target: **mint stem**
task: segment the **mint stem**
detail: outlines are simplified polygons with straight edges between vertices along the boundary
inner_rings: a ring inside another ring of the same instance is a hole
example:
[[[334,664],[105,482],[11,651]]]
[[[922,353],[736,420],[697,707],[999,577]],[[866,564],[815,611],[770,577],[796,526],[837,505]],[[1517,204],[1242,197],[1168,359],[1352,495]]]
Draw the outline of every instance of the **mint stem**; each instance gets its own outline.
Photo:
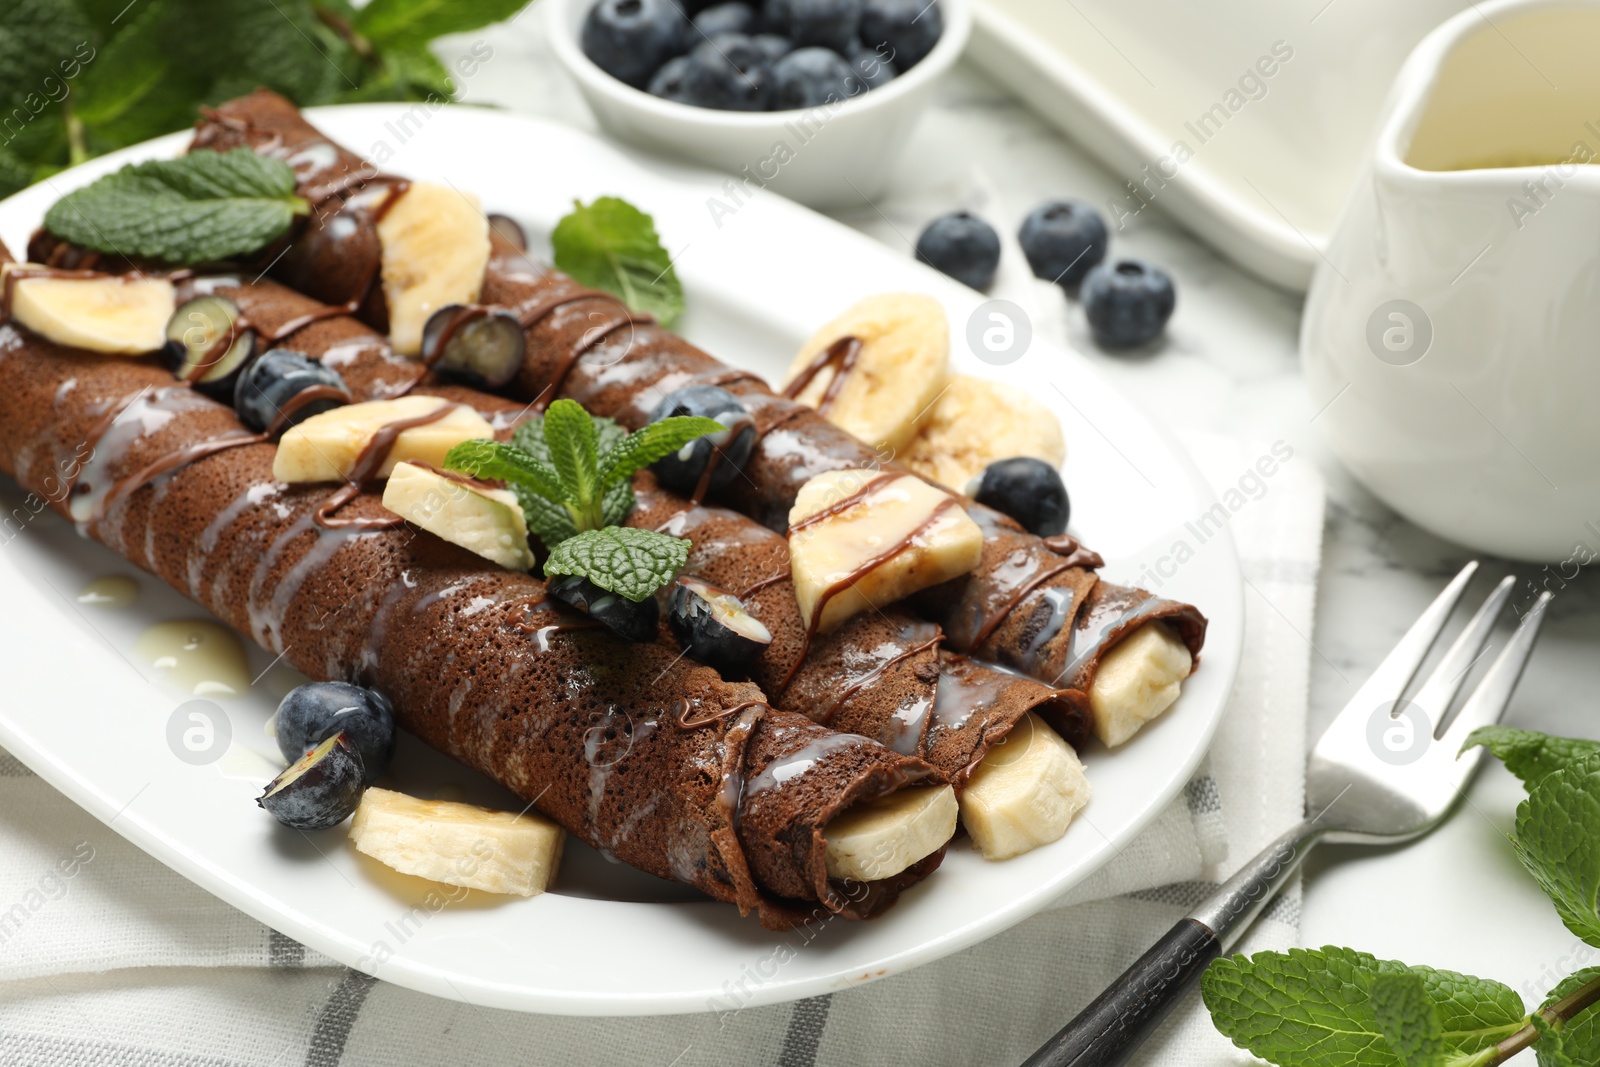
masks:
[[[87,161],[90,157],[86,146],[84,125],[81,120],[71,108],[70,92],[63,103],[69,146],[69,163],[75,166]]]
[[[1566,1022],[1600,1001],[1600,975],[1560,1000],[1537,1013],[1548,1023],[1556,1027]],[[1531,1022],[1516,1033],[1498,1043],[1493,1050],[1493,1058],[1485,1061],[1485,1066],[1503,1063],[1535,1043],[1538,1038],[1538,1031]]]

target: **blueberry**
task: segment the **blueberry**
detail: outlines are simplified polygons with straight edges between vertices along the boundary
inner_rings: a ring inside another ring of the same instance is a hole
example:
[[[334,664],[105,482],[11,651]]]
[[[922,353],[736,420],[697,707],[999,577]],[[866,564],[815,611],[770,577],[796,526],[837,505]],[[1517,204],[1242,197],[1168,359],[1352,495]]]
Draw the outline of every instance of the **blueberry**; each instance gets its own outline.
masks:
[[[637,642],[651,641],[656,635],[659,622],[659,606],[654,596],[635,602],[621,595],[607,591],[585,578],[577,576],[561,576],[550,579],[548,587],[551,595],[583,612],[624,639]]]
[[[445,377],[484,389],[497,389],[515,378],[524,360],[525,350],[524,332],[517,317],[504,309],[473,305],[448,304],[431,314],[423,328],[421,353],[426,363]]]
[[[943,33],[942,13],[936,0],[865,0],[861,15],[860,39],[867,47],[875,49],[887,44],[892,61],[900,71],[909,70],[929,54]]]
[[[348,390],[339,374],[303,353],[291,349],[273,348],[264,353],[246,367],[239,377],[233,395],[234,409],[243,422],[256,432],[266,432],[269,428],[284,429],[315,415],[350,402]],[[301,393],[312,389],[321,390],[320,394],[308,399],[297,399]],[[328,390],[336,390],[342,397],[329,394]]]
[[[724,672],[741,670],[758,658],[772,640],[772,635],[765,625],[750,615],[739,598],[725,590],[693,577],[680,577],[669,598],[667,622],[690,657]]]
[[[756,34],[752,39],[756,46],[761,49],[769,64],[775,64],[777,60],[791,52],[794,47],[793,42],[787,38],[780,35],[769,33]]]
[[[864,82],[867,89],[876,89],[893,80],[898,73],[894,64],[879,53],[862,45],[854,45],[847,54],[848,61]]]
[[[733,482],[749,459],[756,441],[755,424],[748,411],[735,395],[720,387],[704,385],[684,386],[665,396],[652,411],[651,422],[675,416],[699,416],[713,419],[724,426],[726,430],[698,438],[649,467],[663,486],[684,495],[695,494],[703,477],[708,482],[701,496],[718,491]],[[706,471],[717,450],[720,454],[708,477]]]
[[[766,109],[771,93],[771,69],[764,51],[748,36],[735,33],[724,33],[699,43],[689,54],[689,64],[684,73],[685,102],[708,108],[739,111],[757,111]]]
[[[342,682],[314,682],[299,686],[288,693],[278,705],[275,728],[279,748],[285,759],[292,761],[336,733],[343,732],[361,755],[368,785],[383,772],[392,757],[395,741],[395,726],[390,701],[378,691]]]
[[[993,227],[983,220],[964,211],[944,215],[932,221],[919,236],[916,246],[916,258],[974,289],[987,289],[994,279],[1000,256],[1000,239]]]
[[[797,47],[821,46],[842,55],[857,40],[862,18],[862,0],[766,0],[763,11],[763,20],[766,27],[791,39]]]
[[[648,92],[658,97],[680,103],[690,103],[687,85],[691,62],[688,56],[677,56],[664,63],[655,73],[648,84]]]
[[[670,0],[598,0],[585,17],[579,41],[585,55],[604,71],[628,84],[642,89],[663,62],[684,50],[688,25],[685,14]]]
[[[1095,339],[1100,345],[1110,348],[1128,348],[1145,344],[1161,334],[1175,307],[1176,299],[1173,281],[1164,271],[1140,260],[1124,259],[1096,266],[1085,278],[1080,294],[1088,321]]]
[[[774,110],[789,110],[816,107],[837,100],[847,99],[861,90],[860,80],[848,62],[839,54],[823,47],[800,47],[781,58],[772,67]]]
[[[1070,504],[1065,486],[1057,469],[1041,460],[1029,456],[993,461],[966,489],[978,503],[1007,514],[1037,536],[1047,537],[1062,533],[1065,529],[1070,515]]]
[[[233,301],[213,294],[192,299],[179,306],[167,324],[164,354],[175,376],[192,384],[194,389],[211,398],[226,402],[232,397],[240,373],[255,354],[257,341],[255,331],[241,324],[242,312]]]
[[[1064,286],[1074,285],[1105,258],[1108,242],[1108,231],[1102,216],[1084,201],[1061,200],[1043,203],[1027,216],[1019,231],[1020,244],[1036,277]]]
[[[359,754],[344,734],[336,733],[297,759],[269,784],[257,803],[284,825],[297,830],[321,830],[337,825],[352,814],[358,805],[364,785],[362,762]]]
[[[753,34],[758,27],[758,16],[755,10],[747,4],[739,2],[725,2],[706,8],[693,18],[692,23],[696,38],[709,38],[719,33]]]

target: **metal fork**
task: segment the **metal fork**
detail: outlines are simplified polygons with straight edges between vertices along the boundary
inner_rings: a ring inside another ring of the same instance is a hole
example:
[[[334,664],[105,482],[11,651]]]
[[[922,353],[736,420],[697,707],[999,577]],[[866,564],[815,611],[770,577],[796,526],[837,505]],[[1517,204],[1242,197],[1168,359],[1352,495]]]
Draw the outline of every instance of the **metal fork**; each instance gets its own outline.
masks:
[[[1415,623],[1324,732],[1309,758],[1306,794],[1308,816],[1243,867],[1207,901],[1183,919],[1079,1015],[1027,1060],[1023,1067],[1102,1067],[1123,1063],[1196,983],[1210,962],[1229,949],[1294,874],[1312,847],[1322,842],[1388,845],[1412,840],[1438,825],[1454,806],[1482,759],[1481,747],[1457,756],[1472,730],[1499,721],[1535,644],[1551,593],[1545,592],[1522,618],[1511,639],[1451,721],[1445,720],[1471,669],[1482,654],[1515,584],[1511,575],[1499,583],[1412,698],[1403,698],[1478,568],[1476,560],[1462,570]]]

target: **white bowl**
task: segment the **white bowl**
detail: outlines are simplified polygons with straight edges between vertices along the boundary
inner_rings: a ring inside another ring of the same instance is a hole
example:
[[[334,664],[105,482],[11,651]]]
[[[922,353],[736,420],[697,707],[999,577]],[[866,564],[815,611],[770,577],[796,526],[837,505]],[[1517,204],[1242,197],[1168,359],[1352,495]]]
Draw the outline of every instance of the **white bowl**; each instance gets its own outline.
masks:
[[[847,100],[813,109],[775,112],[731,112],[691,106],[660,99],[613,78],[585,56],[578,42],[582,23],[595,0],[544,0],[546,25],[557,59],[573,78],[603,128],[614,137],[652,150],[689,159],[733,175],[738,183],[725,202],[730,213],[758,190],[767,189],[814,207],[857,205],[884,192],[892,165],[925,109],[935,82],[956,62],[967,44],[972,24],[972,0],[938,0],[946,26],[935,48],[919,64],[881,88],[865,91]]]

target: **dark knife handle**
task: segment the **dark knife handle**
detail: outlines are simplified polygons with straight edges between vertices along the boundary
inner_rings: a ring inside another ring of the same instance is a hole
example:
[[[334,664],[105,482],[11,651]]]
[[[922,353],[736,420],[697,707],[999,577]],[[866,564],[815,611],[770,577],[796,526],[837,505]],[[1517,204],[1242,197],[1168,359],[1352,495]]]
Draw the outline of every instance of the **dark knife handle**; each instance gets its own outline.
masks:
[[[1221,942],[1212,930],[1190,917],[1181,920],[1102,994],[1026,1061],[1023,1067],[1110,1067],[1124,1062],[1198,981],[1208,965],[1221,954]]]

